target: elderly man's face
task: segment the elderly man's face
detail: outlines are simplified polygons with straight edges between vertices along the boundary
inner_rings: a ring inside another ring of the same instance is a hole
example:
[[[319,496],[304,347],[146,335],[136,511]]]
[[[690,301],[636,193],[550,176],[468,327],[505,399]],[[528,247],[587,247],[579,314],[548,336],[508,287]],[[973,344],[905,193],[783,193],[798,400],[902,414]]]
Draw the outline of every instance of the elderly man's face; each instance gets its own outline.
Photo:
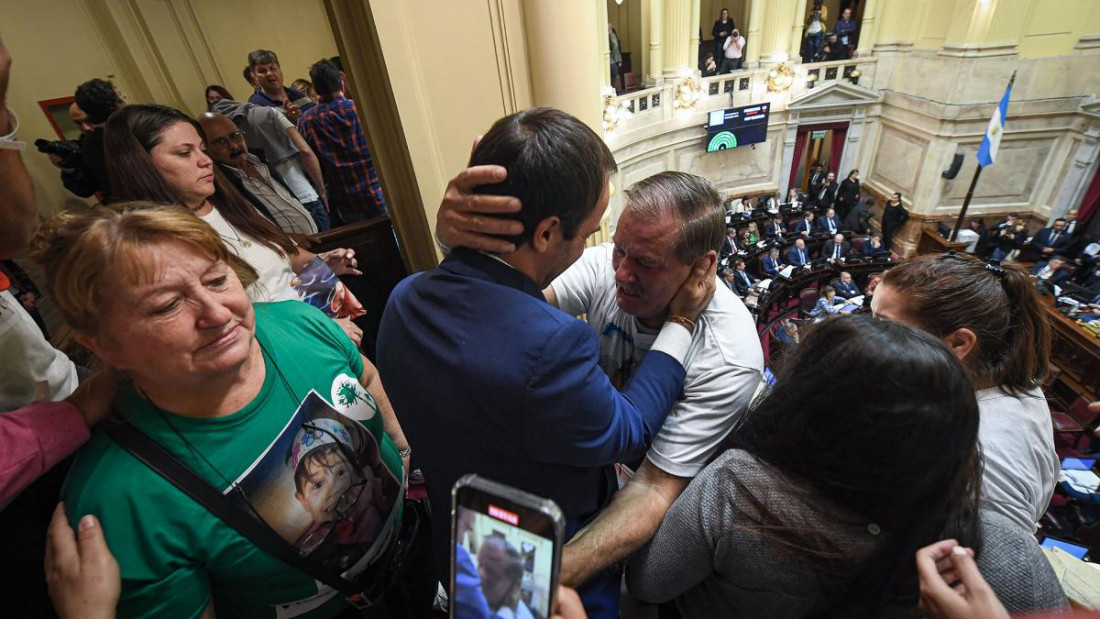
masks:
[[[508,568],[513,559],[509,557],[503,543],[499,542],[486,540],[478,551],[478,570],[483,593],[491,611],[497,611],[508,599],[514,588],[518,587],[520,583],[510,576]]]
[[[200,119],[200,123],[206,136],[206,152],[216,161],[237,168],[244,166],[247,159],[248,151],[244,138],[244,133],[226,116],[219,114],[213,116],[204,114]]]
[[[675,248],[680,236],[680,222],[673,214],[663,213],[654,221],[647,221],[635,215],[629,205],[620,217],[615,233],[613,263],[617,288],[616,302],[623,311],[634,316],[648,326],[659,325],[664,318],[670,302],[691,272],[692,265],[683,263],[676,254]]]
[[[850,274],[851,273],[843,272],[840,277],[840,281],[846,284],[850,282],[852,278]]]
[[[836,234],[834,238],[834,242],[839,245],[840,244],[844,242],[844,238],[843,234]]]
[[[797,241],[796,239],[795,245],[797,248],[802,249],[805,247],[805,243],[802,239],[798,239]]]

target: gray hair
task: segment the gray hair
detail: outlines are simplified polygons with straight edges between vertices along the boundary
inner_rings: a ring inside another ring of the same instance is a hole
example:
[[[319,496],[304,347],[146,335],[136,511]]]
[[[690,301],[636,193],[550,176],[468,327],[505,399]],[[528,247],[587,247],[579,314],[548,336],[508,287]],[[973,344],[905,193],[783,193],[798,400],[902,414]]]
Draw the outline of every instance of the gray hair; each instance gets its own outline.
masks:
[[[258,49],[249,53],[248,58],[250,68],[263,64],[273,64],[280,65],[276,53],[270,50]]]
[[[673,215],[681,222],[680,235],[674,248],[677,256],[684,264],[691,265],[709,251],[716,251],[721,247],[726,231],[725,213],[720,196],[711,183],[702,177],[682,172],[672,171],[656,174],[636,183],[626,190],[627,208],[638,217],[649,222],[656,221],[667,213]]]

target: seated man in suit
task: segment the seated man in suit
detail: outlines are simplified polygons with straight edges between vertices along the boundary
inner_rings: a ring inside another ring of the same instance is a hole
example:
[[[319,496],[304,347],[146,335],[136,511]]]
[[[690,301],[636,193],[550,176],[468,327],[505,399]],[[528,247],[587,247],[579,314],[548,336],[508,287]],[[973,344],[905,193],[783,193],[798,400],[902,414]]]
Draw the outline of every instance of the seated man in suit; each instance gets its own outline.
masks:
[[[709,251],[692,264],[677,264],[675,276],[662,279],[660,314],[646,317],[648,353],[634,357],[633,378],[620,393],[601,364],[598,335],[588,326],[548,303],[543,290],[581,256],[586,238],[598,230],[609,200],[609,175],[618,168],[603,139],[576,118],[553,108],[536,107],[498,120],[474,148],[470,167],[450,183],[439,212],[442,219],[460,206],[490,208],[505,217],[467,217],[480,232],[508,236],[477,247],[493,254],[456,246],[438,268],[407,277],[391,292],[378,334],[378,365],[394,408],[402,411],[402,425],[416,450],[411,459],[431,481],[428,496],[438,506],[449,505],[452,484],[465,473],[476,473],[556,501],[566,517],[566,535],[570,537],[607,505],[617,484],[613,464],[642,458],[683,390],[692,338],[706,331],[700,316],[715,296],[715,266],[724,218],[715,196]],[[613,572],[582,590],[589,616],[616,617],[621,578]],[[437,578],[448,579],[451,548],[449,518],[433,519],[433,550]],[[441,240],[457,246],[461,240],[440,235]]]
[[[871,230],[870,220],[871,214],[870,210],[875,204],[874,199],[867,199],[858,202],[849,212],[843,221],[842,228],[844,230],[850,231],[858,235],[863,235],[870,234]]]
[[[734,269],[732,275],[733,289],[736,294],[743,298],[747,296],[752,287],[757,281],[746,269],[746,262],[742,259],[737,259],[734,264]]]
[[[811,260],[810,253],[806,248],[805,241],[800,238],[795,241],[795,245],[788,251],[787,258],[788,265],[796,266],[802,266],[810,264]]]
[[[764,225],[764,236],[769,239],[774,239],[781,242],[784,236],[787,232],[785,224],[781,216],[777,215]]]
[[[839,278],[833,286],[836,292],[837,296],[847,300],[862,294],[858,286],[854,281],[850,273],[846,271],[842,271]]]
[[[805,196],[795,188],[791,188],[788,193],[786,201],[791,210],[797,211],[802,209],[806,200]]]
[[[772,278],[778,277],[779,273],[786,265],[781,262],[780,257],[780,251],[778,247],[774,247],[769,250],[769,254],[763,258],[761,262],[762,268],[767,277]]]
[[[833,208],[826,209],[825,215],[817,220],[817,230],[822,233],[826,233],[831,236],[837,234],[842,228],[842,223],[840,219]]]
[[[737,233],[735,227],[726,227],[726,236],[724,237],[722,247],[720,251],[719,260],[722,261],[741,251],[737,239]]]
[[[825,242],[822,249],[821,256],[825,258],[829,264],[834,266],[843,265],[850,250],[850,243],[845,240],[844,235],[840,233],[836,233],[833,237]]]
[[[1068,246],[1072,240],[1070,235],[1065,231],[1067,222],[1064,218],[1056,218],[1051,226],[1040,229],[1035,235],[1031,242],[1031,248],[1026,259],[1037,262],[1056,254],[1061,254]]]
[[[872,257],[878,257],[886,255],[889,256],[892,251],[884,246],[882,236],[879,234],[875,234],[871,236],[870,241],[863,244],[863,252],[865,256]]]
[[[799,234],[804,238],[809,236],[815,232],[814,215],[812,212],[806,212],[801,219],[800,219],[795,223],[792,231],[797,234]]]
[[[1037,281],[1041,281],[1053,285],[1059,285],[1069,278],[1073,270],[1067,263],[1067,261],[1063,256],[1057,255],[1052,257],[1047,261],[1042,261],[1038,263],[1031,269],[1031,273]]]

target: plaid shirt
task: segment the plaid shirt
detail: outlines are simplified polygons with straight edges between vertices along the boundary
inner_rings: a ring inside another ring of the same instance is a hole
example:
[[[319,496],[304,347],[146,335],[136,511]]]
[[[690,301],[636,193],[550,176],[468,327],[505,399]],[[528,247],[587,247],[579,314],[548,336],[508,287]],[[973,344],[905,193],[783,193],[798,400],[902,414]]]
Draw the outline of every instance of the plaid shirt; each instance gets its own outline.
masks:
[[[354,102],[342,96],[338,96],[330,102],[319,101],[316,106],[303,113],[298,123],[298,130],[316,154],[320,162],[328,190],[328,200],[330,208],[340,211],[366,213],[371,215],[383,213],[386,208],[380,185],[367,144],[365,136],[357,116]]]

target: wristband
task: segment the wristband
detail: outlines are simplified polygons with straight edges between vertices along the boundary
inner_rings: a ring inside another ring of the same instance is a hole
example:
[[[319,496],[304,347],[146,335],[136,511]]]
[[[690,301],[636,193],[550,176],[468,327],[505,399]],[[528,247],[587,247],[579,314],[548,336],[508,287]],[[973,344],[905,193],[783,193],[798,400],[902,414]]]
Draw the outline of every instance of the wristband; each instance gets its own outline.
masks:
[[[676,315],[670,315],[665,321],[681,325],[691,333],[694,333],[695,326],[695,322],[685,317]]]
[[[15,140],[19,127],[18,119],[13,110],[9,107],[5,107],[12,128],[9,134],[0,136],[0,149],[15,150],[23,150],[26,146],[26,142],[19,141]]]

